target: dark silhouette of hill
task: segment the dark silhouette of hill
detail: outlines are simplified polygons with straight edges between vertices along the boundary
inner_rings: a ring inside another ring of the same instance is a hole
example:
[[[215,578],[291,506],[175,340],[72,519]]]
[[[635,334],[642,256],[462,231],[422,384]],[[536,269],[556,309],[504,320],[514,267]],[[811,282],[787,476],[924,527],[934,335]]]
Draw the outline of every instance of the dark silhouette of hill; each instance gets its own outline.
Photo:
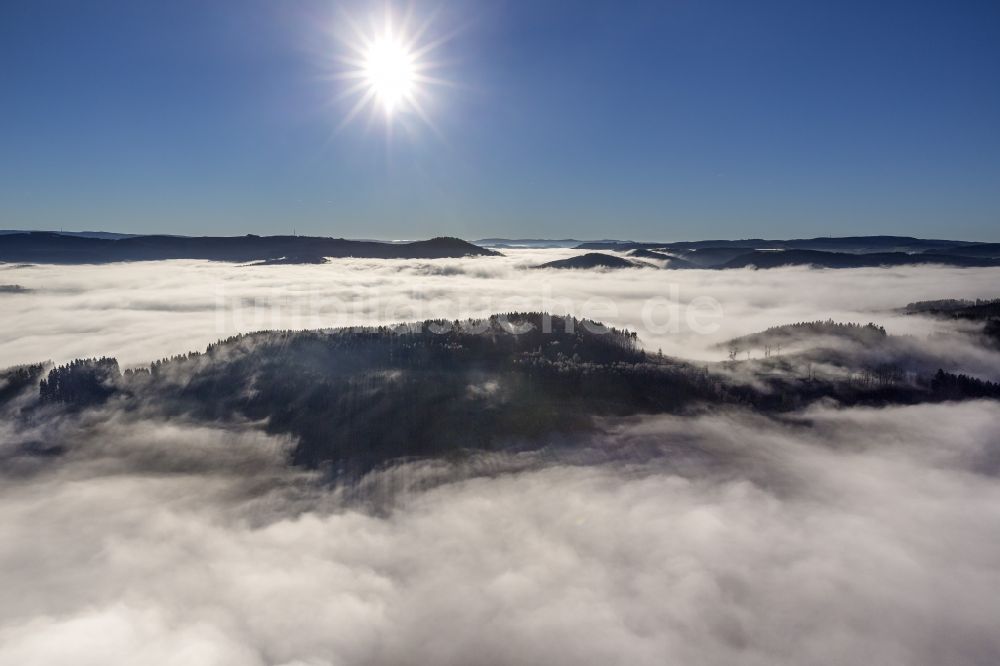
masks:
[[[93,231],[81,231],[77,232],[71,231],[47,232],[40,232],[36,230],[0,230],[0,236],[4,235],[36,233],[56,233],[60,235],[75,237],[83,237],[107,239],[116,239],[133,237],[137,234],[128,234],[111,232]]]
[[[976,243],[964,241],[931,239],[897,236],[854,236],[850,237],[822,237],[807,239],[765,239],[759,238],[732,240],[709,240],[666,242],[594,241],[580,244],[577,249],[610,250],[648,249],[697,250],[711,248],[724,248],[749,250],[768,249],[795,249],[858,253],[889,252],[911,252],[936,251],[976,245]]]
[[[400,243],[299,236],[188,237],[184,236],[127,236],[99,233],[12,232],[0,235],[0,262],[73,264],[174,259],[194,259],[267,264],[322,263],[325,258],[414,258],[423,259],[497,255],[495,251],[455,238],[441,237],[423,241]],[[754,239],[734,240],[714,240],[668,243],[640,243],[628,241],[598,241],[579,244],[580,248],[633,252],[635,258],[669,259],[666,268],[767,268],[795,265],[843,268],[937,264],[966,267],[1000,265],[1000,245],[888,236],[778,240]],[[619,268],[642,265],[622,257],[594,252],[542,265],[548,268]]]
[[[868,345],[882,344],[887,335],[884,328],[873,323],[863,325],[854,323],[841,323],[831,320],[804,322],[771,327],[761,332],[735,338],[720,344],[719,348],[736,348],[740,350],[755,350],[773,349],[821,337],[831,337],[844,339]]]
[[[904,310],[908,314],[922,314],[951,319],[976,321],[982,323],[981,334],[989,345],[1000,349],[1000,299],[979,299],[975,300],[953,299],[936,300],[908,304]]]
[[[649,259],[664,263],[656,265],[666,268],[675,269],[685,269],[698,268],[699,266],[685,259],[674,256],[665,253],[642,249],[629,250],[628,255],[637,259]]]
[[[715,348],[727,350],[730,362],[741,362],[731,369],[742,375],[816,376],[818,371],[823,381],[835,381],[851,377],[888,379],[896,387],[922,376],[925,381],[939,368],[951,366],[954,362],[953,350],[947,345],[935,345],[909,335],[889,335],[882,326],[874,324],[843,323],[827,320],[806,322],[772,327],[767,330],[743,336],[718,344]],[[987,347],[993,344],[986,336],[969,340]]]
[[[600,253],[588,253],[566,259],[551,261],[535,267],[540,268],[575,269],[610,268],[625,268],[636,267],[640,264],[621,257]]]
[[[331,465],[337,474],[361,472],[393,459],[415,456],[451,455],[465,450],[544,445],[545,439],[591,429],[593,417],[676,411],[698,400],[716,400],[716,390],[704,370],[660,359],[652,363],[638,346],[635,334],[586,321],[534,313],[514,313],[482,320],[460,322],[432,321],[410,326],[291,332],[267,332],[233,337],[210,346],[203,354],[196,353],[156,362],[149,368],[119,374],[113,359],[77,361],[52,370],[40,388],[42,405],[75,409],[102,404],[113,398],[118,406],[212,421],[238,418],[266,422],[269,432],[293,434],[298,439],[293,461],[313,467]]]
[[[778,247],[788,249],[820,250],[835,252],[862,253],[897,252],[911,253],[926,250],[932,251],[944,247],[956,247],[969,244],[969,241],[957,241],[934,239],[922,239],[913,237],[880,235],[880,236],[820,237],[808,239],[795,239],[784,241],[765,241],[770,244],[761,247]]]
[[[578,249],[671,255],[697,267],[708,268],[741,268],[746,267],[769,268],[800,265],[833,268],[850,268],[934,264],[963,267],[1000,266],[1000,245],[945,240],[892,236],[859,236],[853,237],[779,240],[769,239],[712,240],[663,243],[620,241],[604,241],[581,243]],[[667,268],[691,267],[679,264]]]
[[[942,253],[952,255],[971,257],[1000,258],[1000,243],[977,243],[973,244],[969,244],[946,246],[924,251],[928,253]]]
[[[763,269],[793,266],[808,266],[822,268],[845,268],[888,267],[931,264],[962,267],[983,267],[1000,266],[1000,259],[933,254],[881,253],[860,254],[811,250],[758,250],[746,251],[733,247],[708,248],[679,251],[682,257],[670,257],[667,253],[643,248],[628,250],[629,254],[637,258],[661,258],[671,260],[663,267],[669,269],[704,268],[719,269],[754,268]],[[569,268],[578,269],[601,268],[625,268],[643,264],[620,257],[603,253],[593,252],[543,264],[537,268]]]
[[[291,265],[317,264],[323,264],[329,262],[328,258],[317,255],[295,255],[271,259],[267,259],[251,263],[246,265],[253,266]]]
[[[689,411],[726,405],[769,412],[796,409],[817,400],[832,399],[846,405],[908,404],[931,401],[1000,397],[996,384],[946,370],[911,347],[905,337],[888,336],[882,327],[824,321],[777,327],[735,340],[739,351],[754,345],[765,348],[764,358],[743,360],[731,353],[729,361],[698,365],[642,351],[635,333],[607,327],[597,322],[534,312],[498,315],[482,320],[431,320],[416,324],[312,331],[271,331],[235,336],[196,352],[154,362],[150,367],[120,371],[115,358],[81,359],[45,372],[44,366],[27,366],[0,373],[0,407],[38,387],[34,403],[16,402],[23,417],[37,423],[56,414],[98,408],[144,417],[181,418],[214,423],[256,423],[271,433],[290,435],[296,444],[290,460],[344,479],[403,458],[463,455],[465,451],[533,448],[564,442],[600,427],[600,418]],[[780,346],[794,340],[840,340],[832,346],[784,354]],[[61,442],[46,442],[37,450],[62,451]]]
[[[697,265],[685,259],[667,253],[639,248],[628,251],[628,256],[640,259],[650,259],[665,262],[663,266],[667,268],[676,269],[680,269],[697,268]]]
[[[494,249],[517,248],[535,248],[539,249],[554,248],[571,248],[588,241],[583,241],[571,238],[555,239],[523,238],[512,239],[508,238],[485,238],[472,241],[477,245]]]
[[[41,232],[0,236],[0,262],[69,264],[176,259],[200,259],[243,263],[282,260],[287,264],[290,257],[311,263],[323,257],[400,258],[432,259],[471,256],[496,256],[497,252],[479,247],[457,238],[443,237],[407,243],[391,243],[299,236],[188,237],[182,236],[139,236],[115,239],[97,238]]]
[[[632,257],[650,259],[664,260],[674,258],[669,255],[659,252],[642,248],[636,248],[638,249],[633,249],[627,252],[628,255]]]
[[[932,301],[924,301],[908,304],[904,310],[907,314],[925,314],[948,317],[958,319],[983,320],[994,318],[1000,318],[1000,299],[978,299],[974,300],[958,299],[943,299]]]
[[[932,379],[930,385],[932,391],[937,399],[944,400],[958,400],[987,398],[1000,399],[1000,384],[983,380],[963,374],[948,373],[939,369]]]
[[[721,247],[706,247],[702,248],[682,249],[668,249],[668,251],[675,253],[682,259],[699,268],[718,268],[727,262],[748,252],[747,248]]]
[[[846,268],[938,264],[953,266],[971,267],[1000,265],[1000,244],[987,244],[959,241],[893,236],[857,236],[851,237],[778,240],[773,239],[710,240],[663,243],[619,241],[581,243],[577,249],[625,251],[648,251],[671,254],[702,268],[736,268],[747,267],[768,268],[797,265],[837,268]]]
[[[903,308],[903,312],[910,314],[937,314],[953,312],[975,304],[975,301],[960,299],[938,299],[936,300],[920,301],[909,303]]]
[[[1000,299],[993,299],[991,300],[979,301],[950,313],[953,318],[961,319],[984,320],[996,318],[1000,318]]]
[[[757,250],[740,255],[721,265],[720,268],[772,268],[788,266],[810,266],[828,268],[886,267],[933,264],[962,267],[984,267],[1000,265],[1000,261],[994,259],[936,254],[909,254],[900,252],[857,254],[811,250],[789,250],[767,251]]]

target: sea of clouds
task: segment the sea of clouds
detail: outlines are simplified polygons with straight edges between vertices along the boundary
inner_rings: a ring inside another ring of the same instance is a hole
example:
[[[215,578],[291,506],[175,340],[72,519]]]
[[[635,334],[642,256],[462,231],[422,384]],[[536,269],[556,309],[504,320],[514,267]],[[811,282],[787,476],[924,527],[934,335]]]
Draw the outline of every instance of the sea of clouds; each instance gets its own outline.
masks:
[[[1000,662],[1000,539],[1000,402],[980,401],[874,409],[821,405],[773,418],[738,410],[611,421],[574,445],[527,454],[490,454],[456,463],[416,461],[373,473],[351,488],[333,487],[285,462],[293,440],[265,435],[256,424],[197,423],[122,410],[114,404],[80,414],[27,422],[0,413],[0,666],[61,664],[227,665],[483,664],[775,665],[786,664],[992,665]],[[691,271],[535,271],[528,267],[572,252],[523,250],[498,258],[425,261],[346,260],[319,266],[242,267],[205,262],[168,262],[66,267],[0,267],[0,281],[27,289],[0,294],[0,365],[115,354],[127,365],[201,348],[220,337],[244,330],[333,326],[484,315],[499,311],[542,309],[588,316],[636,330],[646,347],[689,358],[720,359],[719,342],[778,324],[817,319],[879,323],[926,346],[971,354],[976,346],[958,324],[898,313],[908,301],[995,296],[997,269],[912,268],[847,270]],[[996,356],[977,351],[963,361],[991,368]],[[676,329],[662,329],[667,313],[682,318]]]
[[[20,285],[25,291],[0,294],[0,367],[48,360],[63,362],[79,357],[116,356],[124,366],[146,364],[158,358],[205,348],[207,344],[235,333],[266,329],[299,329],[483,316],[500,312],[538,310],[589,317],[636,331],[646,348],[688,358],[719,360],[726,352],[713,346],[730,338],[762,330],[768,326],[821,319],[883,324],[890,333],[938,338],[937,344],[963,345],[957,324],[897,312],[909,302],[945,298],[996,298],[997,268],[967,269],[922,266],[887,269],[818,270],[802,267],[766,270],[661,270],[653,268],[589,271],[530,268],[541,263],[579,253],[575,250],[504,250],[507,256],[433,260],[336,259],[325,265],[281,266],[241,266],[218,262],[184,261],[125,263],[96,266],[0,266],[0,283]],[[977,354],[967,344],[962,353]]]
[[[883,409],[817,408],[779,420],[733,411],[701,416],[645,418],[610,424],[606,434],[580,443],[581,450],[484,459],[479,465],[411,464],[374,474],[361,485],[377,496],[375,503],[320,486],[308,473],[287,468],[281,453],[290,443],[255,431],[135,419],[106,410],[92,413],[82,423],[42,425],[67,448],[63,456],[51,460],[5,459],[0,490],[0,665],[212,664],[653,664],[996,664],[1000,656],[995,620],[1000,616],[1000,482],[1000,404],[973,402]]]

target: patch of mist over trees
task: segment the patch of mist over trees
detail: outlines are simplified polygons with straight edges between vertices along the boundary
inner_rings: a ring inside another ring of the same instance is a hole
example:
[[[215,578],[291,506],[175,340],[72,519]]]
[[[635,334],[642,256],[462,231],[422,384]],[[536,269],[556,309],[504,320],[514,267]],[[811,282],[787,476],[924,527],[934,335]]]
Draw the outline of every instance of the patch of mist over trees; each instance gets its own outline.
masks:
[[[95,405],[115,396],[126,409],[151,406],[167,416],[183,415],[206,420],[244,419],[265,422],[269,432],[294,434],[298,440],[294,461],[314,467],[333,462],[341,472],[362,471],[391,458],[454,453],[463,450],[525,445],[553,433],[570,433],[588,429],[593,415],[623,415],[643,411],[673,411],[694,400],[712,398],[712,383],[703,372],[681,364],[649,364],[635,333],[604,326],[597,322],[537,313],[510,313],[483,320],[433,320],[414,325],[354,328],[323,331],[276,331],[237,335],[209,346],[205,353],[191,353],[151,363],[151,367],[120,372],[112,358],[78,361],[52,370],[41,389],[43,404]]]
[[[296,434],[295,462],[311,466],[333,463],[338,473],[362,472],[388,459],[456,453],[463,450],[532,445],[551,433],[570,433],[588,429],[592,414],[631,414],[639,407],[653,411],[674,410],[712,389],[703,374],[676,370],[677,381],[662,381],[652,372],[644,379],[635,367],[646,362],[635,334],[584,321],[532,313],[512,313],[501,317],[463,322],[436,320],[416,326],[360,328],[333,331],[275,332],[237,336],[208,347],[207,353],[153,365],[148,374],[133,373],[125,388],[143,396],[153,395],[176,412],[214,420],[237,414],[249,420],[266,420],[269,432]]]
[[[884,327],[874,324],[840,323],[830,319],[823,321],[801,322],[771,327],[761,332],[735,338],[725,343],[731,360],[736,360],[742,352],[761,352],[766,358],[775,353],[780,353],[781,347],[822,336],[829,336],[846,339],[866,344],[878,344],[888,336]]]
[[[983,323],[982,334],[989,344],[996,348],[1000,348],[1000,299],[944,299],[940,300],[916,302],[908,304],[903,310],[908,314],[920,314],[959,320],[978,321]]]
[[[748,365],[741,366],[744,373],[753,372],[766,378],[773,376],[803,376],[815,379],[817,372],[832,381],[845,378],[853,385],[868,387],[896,386],[920,383],[925,389],[934,370],[953,364],[949,348],[922,343],[912,336],[889,335],[884,327],[876,324],[840,323],[829,319],[769,327],[764,331],[735,338],[716,346],[727,351],[729,368],[742,361],[754,364],[752,371]],[[988,319],[981,338],[972,337],[967,341],[974,345],[994,346],[995,340],[991,338],[1000,332],[1000,320]],[[975,303],[971,302],[944,301],[944,303]],[[980,301],[979,305],[988,305],[991,301]]]
[[[907,304],[903,311],[912,314],[931,314],[940,315],[944,314],[958,318],[980,319],[990,317],[1000,317],[1000,299],[937,299],[939,300],[920,301]]]
[[[6,369],[0,372],[0,407],[6,404],[25,392],[36,387],[47,366],[43,364],[33,364]]]

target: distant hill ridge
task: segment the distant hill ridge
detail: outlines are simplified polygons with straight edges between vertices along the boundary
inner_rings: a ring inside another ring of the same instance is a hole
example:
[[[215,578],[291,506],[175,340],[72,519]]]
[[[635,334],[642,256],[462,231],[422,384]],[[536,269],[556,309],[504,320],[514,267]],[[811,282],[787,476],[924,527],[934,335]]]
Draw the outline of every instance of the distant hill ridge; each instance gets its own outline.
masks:
[[[666,268],[774,268],[788,266],[811,266],[825,268],[887,267],[931,264],[961,267],[988,267],[1000,265],[1000,243],[989,243],[894,236],[854,236],[837,238],[829,237],[783,240],[768,239],[712,240],[663,243],[620,241],[583,243],[575,249],[625,253],[632,257],[673,259]]]
[[[0,232],[0,262],[23,263],[78,264],[177,259],[197,259],[273,265],[321,263],[327,258],[433,259],[472,256],[498,256],[500,252],[453,237],[438,237],[422,241],[398,242],[290,235],[278,236],[198,237],[162,235],[130,236],[100,232]],[[626,268],[636,266],[657,266],[672,269],[697,268],[773,268],[785,266],[811,266],[827,268],[851,268],[934,264],[961,267],[1000,267],[1000,244],[897,236],[853,236],[782,240],[768,239],[710,240],[663,243],[607,240],[579,243],[575,248],[593,251],[583,255],[544,264],[547,268]],[[510,241],[509,247],[564,247],[573,240],[522,239]],[[503,238],[479,241],[503,248]]]
[[[77,264],[176,259],[198,259],[246,263],[255,261],[274,262],[285,259],[285,263],[315,263],[318,258],[329,257],[388,258],[454,258],[468,256],[499,256],[498,252],[476,246],[458,238],[446,237],[403,243],[352,240],[322,237],[288,236],[193,237],[157,235],[120,238],[96,238],[48,232],[25,233],[0,235],[0,261],[26,263]]]
[[[797,266],[806,266],[820,268],[869,268],[926,265],[940,265],[958,267],[987,267],[1000,266],[1000,259],[943,254],[875,253],[862,254],[803,250],[757,250],[744,252],[730,248],[709,248],[710,255],[707,259],[694,252],[680,256],[672,256],[645,249],[630,250],[628,254],[633,257],[661,260],[659,265],[605,253],[593,252],[540,264],[534,268],[580,269],[592,269],[596,268],[613,269],[647,267],[660,267],[673,270],[698,268],[717,270],[747,268],[764,269]]]
[[[604,241],[581,243],[577,249],[605,250],[658,249],[690,250],[706,248],[738,248],[750,250],[767,249],[796,249],[853,252],[876,252],[897,251],[916,252],[921,251],[950,250],[955,248],[990,244],[956,240],[930,239],[902,236],[875,235],[877,236],[820,237],[803,239],[770,239],[756,238],[733,240],[708,240],[665,242]]]

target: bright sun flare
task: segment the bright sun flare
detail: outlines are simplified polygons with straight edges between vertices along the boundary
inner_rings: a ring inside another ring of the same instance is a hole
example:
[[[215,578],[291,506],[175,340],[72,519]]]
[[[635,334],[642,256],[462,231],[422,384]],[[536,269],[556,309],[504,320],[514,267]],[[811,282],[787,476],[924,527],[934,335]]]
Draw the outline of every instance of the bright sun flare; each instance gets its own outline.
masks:
[[[384,109],[387,114],[392,114],[399,104],[412,94],[415,82],[414,57],[402,43],[389,34],[377,40],[370,45],[364,59],[364,75],[370,90]]]
[[[339,72],[337,78],[354,81],[342,91],[342,97],[355,97],[356,101],[343,120],[344,125],[366,108],[388,120],[413,113],[429,126],[434,128],[425,111],[425,104],[432,99],[428,88],[449,83],[429,73],[441,66],[428,56],[447,39],[432,37],[429,20],[419,25],[413,25],[414,16],[410,15],[399,21],[387,13],[383,18],[374,18],[367,26],[347,20],[353,34],[343,40],[350,53],[338,58],[347,68]]]

